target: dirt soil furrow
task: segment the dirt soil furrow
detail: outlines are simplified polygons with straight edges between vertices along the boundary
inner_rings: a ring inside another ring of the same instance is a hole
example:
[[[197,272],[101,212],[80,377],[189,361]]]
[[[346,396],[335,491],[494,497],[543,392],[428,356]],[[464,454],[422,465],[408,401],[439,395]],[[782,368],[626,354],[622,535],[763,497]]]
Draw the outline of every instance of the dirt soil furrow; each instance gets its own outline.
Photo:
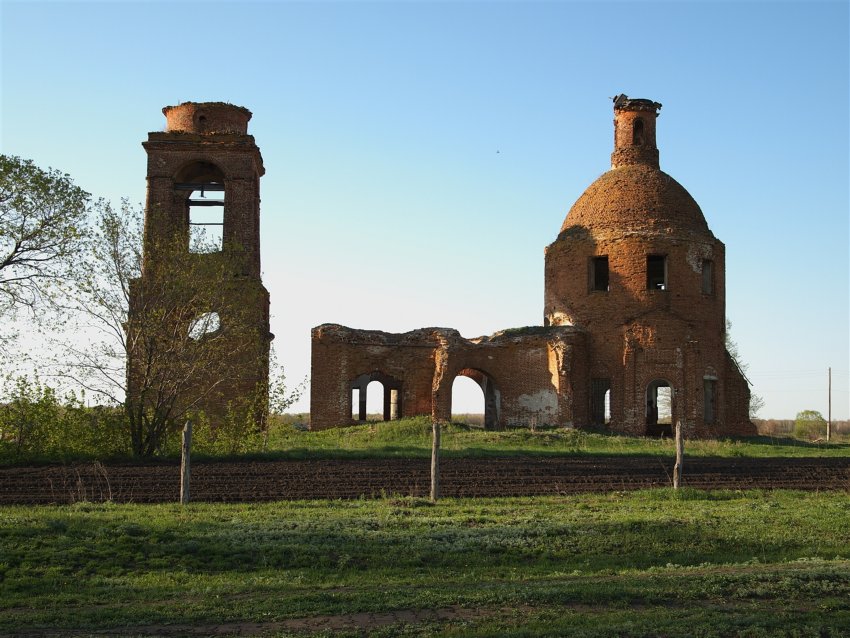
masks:
[[[426,496],[430,484],[428,460],[422,459],[303,460],[194,462],[190,494],[193,500],[215,502],[352,498],[387,495]],[[445,497],[514,496],[631,490],[670,485],[673,461],[651,457],[608,457],[580,458],[558,457],[487,458],[445,459],[441,462],[441,492]],[[0,468],[0,504],[37,504],[110,501],[119,502],[165,502],[178,500],[179,468],[177,463],[125,464],[79,464]],[[687,458],[683,483],[694,488],[752,489],[850,490],[850,458],[765,458],[751,459]]]

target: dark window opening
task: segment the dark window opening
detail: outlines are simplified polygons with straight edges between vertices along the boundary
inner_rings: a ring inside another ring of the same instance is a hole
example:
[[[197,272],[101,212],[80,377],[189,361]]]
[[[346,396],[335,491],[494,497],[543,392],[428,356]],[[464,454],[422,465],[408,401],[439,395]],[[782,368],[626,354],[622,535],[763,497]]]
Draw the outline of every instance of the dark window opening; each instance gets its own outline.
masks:
[[[715,423],[716,415],[716,380],[706,378],[704,381],[704,422],[707,424],[711,424]]]
[[[714,281],[713,262],[710,260],[702,260],[702,292],[709,295],[714,294]]]
[[[672,436],[673,408],[674,395],[673,390],[666,380],[656,380],[648,385],[646,395],[646,435],[651,436]]]
[[[609,378],[593,378],[591,381],[591,420],[593,425],[604,425],[609,423],[611,415],[610,408],[611,383]]]
[[[645,141],[644,128],[644,123],[642,119],[639,118],[634,121],[633,126],[633,145],[638,146],[643,146]]]
[[[590,264],[590,291],[609,291],[609,265],[607,256],[591,257]]]
[[[660,255],[647,255],[647,290],[667,290],[667,263],[666,256]]]

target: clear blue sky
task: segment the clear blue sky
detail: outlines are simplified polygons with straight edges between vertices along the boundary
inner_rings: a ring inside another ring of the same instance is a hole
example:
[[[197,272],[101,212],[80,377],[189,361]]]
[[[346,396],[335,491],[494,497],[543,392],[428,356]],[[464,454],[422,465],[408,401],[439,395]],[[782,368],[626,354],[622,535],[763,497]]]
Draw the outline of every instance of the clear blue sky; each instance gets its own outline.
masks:
[[[611,96],[621,92],[662,102],[658,139],[662,166],[698,200],[713,231],[727,246],[727,313],[755,391],[766,399],[763,417],[789,418],[801,409],[827,410],[826,369],[833,366],[833,416],[847,419],[850,378],[849,183],[850,17],[847,2],[262,2],[3,2],[0,149],[70,173],[79,185],[99,196],[144,201],[146,158],[140,142],[165,125],[161,107],[185,101],[228,101],[253,110],[250,128],[263,152],[267,173],[261,184],[264,283],[270,289],[276,345],[292,381],[309,373],[310,327],[326,322],[398,332],[431,325],[454,327],[470,338],[509,327],[540,324],[543,316],[543,248],[554,239],[569,207],[595,178],[608,169],[613,137]]]

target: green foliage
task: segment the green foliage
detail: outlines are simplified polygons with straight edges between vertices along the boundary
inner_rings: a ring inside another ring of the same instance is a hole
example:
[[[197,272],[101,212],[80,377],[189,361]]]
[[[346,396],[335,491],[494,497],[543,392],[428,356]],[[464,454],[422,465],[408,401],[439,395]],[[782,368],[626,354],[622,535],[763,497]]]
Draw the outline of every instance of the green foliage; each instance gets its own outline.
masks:
[[[794,426],[794,433],[797,437],[811,440],[815,440],[825,436],[827,423],[820,412],[812,410],[803,410],[797,414]]]
[[[54,389],[42,383],[38,379],[32,380],[26,377],[19,377],[9,381],[5,393],[7,397],[5,403],[0,404],[0,459],[15,462],[38,460],[63,460],[71,458],[108,458],[125,454],[127,450],[126,430],[120,409],[100,406],[89,408],[71,392],[61,399]]]
[[[22,306],[34,307],[52,293],[52,288],[73,270],[83,246],[82,240],[90,195],[73,184],[69,176],[53,169],[41,170],[30,161],[14,156],[0,155],[0,312]]]
[[[188,416],[193,422],[193,452],[207,456],[224,456],[251,455],[266,452],[268,448],[269,434],[272,423],[279,424],[281,415],[301,397],[306,384],[306,379],[294,388],[288,388],[283,368],[278,362],[274,348],[270,353],[270,369],[268,390],[262,385],[244,402],[230,402],[224,419],[219,423],[213,424],[203,413],[193,412]]]
[[[244,386],[239,367],[233,363],[247,357],[261,356],[254,345],[263,341],[258,328],[248,329],[259,309],[239,295],[246,283],[233,276],[244,269],[242,252],[229,250],[206,254],[201,259],[187,250],[185,234],[167,235],[145,245],[152,263],[142,278],[143,211],[124,200],[119,211],[105,202],[99,201],[85,256],[86,268],[80,270],[65,301],[66,317],[81,334],[94,335],[87,344],[71,338],[59,341],[64,376],[97,396],[124,407],[133,456],[151,457],[170,449],[185,420],[206,403],[214,403],[231,385]],[[247,426],[234,403],[233,412],[208,439],[229,450],[243,450],[239,438]],[[245,404],[261,427],[266,403],[254,410],[255,397],[246,397]],[[236,428],[226,443],[220,434],[229,426]],[[210,330],[196,330],[202,317],[201,325]]]
[[[731,331],[732,325],[731,321],[727,318],[725,324],[725,343],[726,349],[731,358],[742,374],[746,377],[746,373],[750,365],[741,360],[738,346],[731,336]],[[761,410],[764,408],[765,402],[763,398],[751,391],[748,411],[748,415],[751,420],[756,418]]]
[[[845,493],[664,490],[541,498],[445,499],[434,505],[423,499],[391,497],[375,500],[292,502],[254,504],[128,505],[79,503],[69,507],[9,507],[0,509],[0,609],[0,634],[36,627],[44,633],[117,633],[134,626],[140,635],[169,624],[173,634],[212,634],[250,622],[255,633],[285,632],[295,619],[315,619],[304,631],[317,631],[327,615],[391,616],[409,610],[468,609],[467,616],[408,620],[408,626],[368,627],[388,636],[401,635],[704,636],[840,636],[850,631],[850,558],[846,536],[850,514]],[[348,635],[373,634],[355,627]]]
[[[257,413],[250,408],[230,405],[223,421],[214,425],[207,416],[200,412],[191,413],[187,416],[193,425],[192,452],[204,456],[222,456],[226,457],[249,454],[255,454],[263,451],[266,439],[266,432],[253,416]],[[176,453],[179,443],[175,436]]]

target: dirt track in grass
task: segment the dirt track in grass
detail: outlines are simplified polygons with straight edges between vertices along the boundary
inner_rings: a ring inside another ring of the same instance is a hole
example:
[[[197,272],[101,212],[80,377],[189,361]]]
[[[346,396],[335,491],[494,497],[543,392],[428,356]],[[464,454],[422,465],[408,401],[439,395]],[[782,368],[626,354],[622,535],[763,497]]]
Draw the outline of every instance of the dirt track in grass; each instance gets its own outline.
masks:
[[[387,495],[426,496],[430,486],[428,459],[340,459],[221,462],[195,462],[192,467],[191,497],[193,501],[234,502],[306,499],[346,499]],[[595,456],[591,457],[530,457],[441,459],[441,495],[448,497],[528,496],[643,489],[671,485],[672,461],[656,457]],[[86,463],[82,464],[0,468],[0,505],[113,501],[145,503],[177,501],[179,490],[179,463],[119,464]],[[850,490],[850,458],[694,458],[684,461],[684,486],[706,489],[763,489]]]
[[[189,637],[238,636],[255,636],[283,632],[306,633],[353,631],[366,631],[388,626],[430,623],[441,623],[460,620],[468,620],[500,614],[515,614],[517,610],[480,610],[454,606],[436,609],[413,609],[376,613],[366,612],[349,614],[329,615],[269,622],[229,622],[194,625],[183,624],[169,625],[150,625],[97,630],[76,630],[70,631],[36,630],[15,635],[24,638],[52,638],[62,636],[86,636],[121,637],[125,636],[166,638]]]

